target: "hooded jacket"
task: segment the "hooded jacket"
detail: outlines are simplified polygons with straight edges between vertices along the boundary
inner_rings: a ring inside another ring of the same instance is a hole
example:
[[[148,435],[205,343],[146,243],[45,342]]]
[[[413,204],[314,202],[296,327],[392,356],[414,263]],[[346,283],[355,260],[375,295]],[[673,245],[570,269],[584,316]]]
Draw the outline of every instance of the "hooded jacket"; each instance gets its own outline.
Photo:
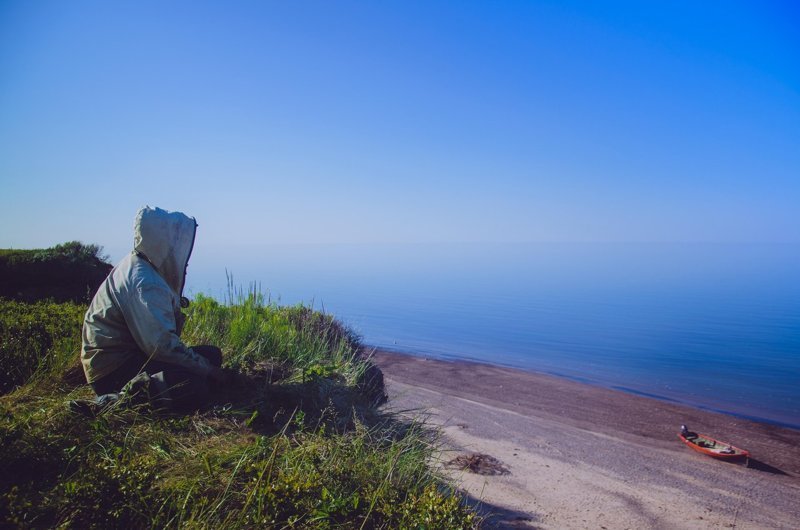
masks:
[[[192,251],[197,226],[195,219],[178,212],[170,212],[157,208],[145,207],[137,213],[134,226],[134,250],[115,267],[99,288],[86,312],[83,326],[81,358],[87,381],[92,383],[108,375],[135,356],[144,354],[149,359],[174,364],[200,375],[208,374],[211,368],[207,360],[184,345],[179,336],[182,328],[183,316],[180,312],[180,302],[185,281],[186,268]]]

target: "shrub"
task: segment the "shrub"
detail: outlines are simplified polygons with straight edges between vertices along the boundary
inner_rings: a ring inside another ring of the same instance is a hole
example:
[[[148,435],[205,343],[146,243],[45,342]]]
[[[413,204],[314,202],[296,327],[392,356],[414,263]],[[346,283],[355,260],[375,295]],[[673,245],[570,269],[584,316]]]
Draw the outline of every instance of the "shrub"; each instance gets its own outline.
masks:
[[[59,302],[72,301],[77,303],[89,301],[112,268],[103,254],[100,246],[93,244],[87,245],[76,241],[72,241],[47,249],[20,250],[0,249],[0,297],[30,302],[47,299]]]

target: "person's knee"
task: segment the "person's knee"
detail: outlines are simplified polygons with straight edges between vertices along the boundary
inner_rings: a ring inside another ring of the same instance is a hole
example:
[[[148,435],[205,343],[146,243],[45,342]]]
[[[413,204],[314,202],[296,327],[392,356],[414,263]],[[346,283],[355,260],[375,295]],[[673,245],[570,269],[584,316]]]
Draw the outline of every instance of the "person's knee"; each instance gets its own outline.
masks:
[[[210,394],[208,384],[205,377],[199,377],[186,371],[178,369],[163,372],[163,377],[169,397],[172,409],[177,412],[188,412],[203,407],[208,401]]]
[[[212,366],[219,367],[222,365],[222,352],[220,348],[212,345],[197,345],[190,348],[199,355],[207,359]]]

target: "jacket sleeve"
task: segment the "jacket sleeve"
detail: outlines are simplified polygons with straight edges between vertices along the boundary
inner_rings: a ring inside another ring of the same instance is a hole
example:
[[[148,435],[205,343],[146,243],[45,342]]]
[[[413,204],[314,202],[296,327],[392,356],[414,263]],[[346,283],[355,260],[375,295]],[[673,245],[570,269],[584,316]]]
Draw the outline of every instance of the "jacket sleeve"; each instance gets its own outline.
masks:
[[[145,280],[138,282],[129,293],[128,302],[122,304],[122,311],[131,334],[141,350],[153,360],[178,365],[200,375],[207,375],[211,369],[209,362],[184,345],[177,332],[177,324],[173,304],[173,295],[165,283]]]

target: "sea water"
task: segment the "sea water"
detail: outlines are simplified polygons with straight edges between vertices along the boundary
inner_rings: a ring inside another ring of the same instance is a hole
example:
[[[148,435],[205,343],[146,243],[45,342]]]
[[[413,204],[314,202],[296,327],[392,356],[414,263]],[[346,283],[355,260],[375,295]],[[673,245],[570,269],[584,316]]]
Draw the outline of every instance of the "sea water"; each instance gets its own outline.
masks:
[[[800,428],[800,245],[771,244],[483,244],[271,246],[227,249],[223,252],[203,251],[199,241],[188,279],[189,292],[202,292],[223,299],[227,272],[233,274],[234,284],[246,287],[254,281],[277,302],[291,304],[301,302],[332,313],[359,332],[368,345],[436,358],[472,360],[536,371],[774,423]]]

